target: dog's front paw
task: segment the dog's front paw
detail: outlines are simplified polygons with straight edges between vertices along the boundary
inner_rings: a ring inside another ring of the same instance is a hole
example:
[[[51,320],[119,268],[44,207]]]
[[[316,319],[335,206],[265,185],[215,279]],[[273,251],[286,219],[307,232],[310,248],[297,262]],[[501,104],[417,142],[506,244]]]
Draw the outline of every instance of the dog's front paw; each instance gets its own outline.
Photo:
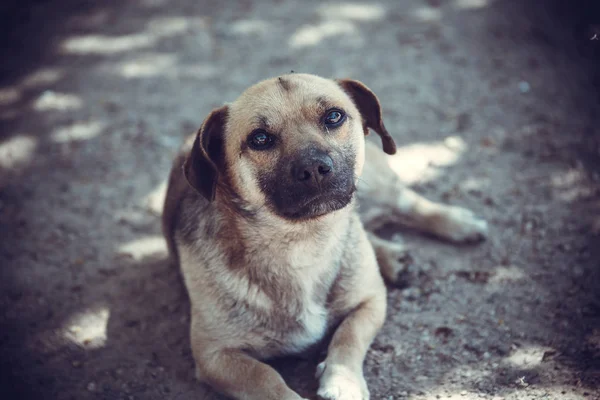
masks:
[[[327,400],[369,400],[369,392],[364,378],[361,373],[357,373],[342,365],[328,366],[324,360],[317,368],[317,377],[320,377],[320,385],[317,393],[320,398]]]
[[[439,235],[455,242],[472,242],[484,240],[487,236],[488,228],[487,222],[477,216],[472,211],[459,207],[450,206],[445,207],[438,220],[441,223],[437,230]]]

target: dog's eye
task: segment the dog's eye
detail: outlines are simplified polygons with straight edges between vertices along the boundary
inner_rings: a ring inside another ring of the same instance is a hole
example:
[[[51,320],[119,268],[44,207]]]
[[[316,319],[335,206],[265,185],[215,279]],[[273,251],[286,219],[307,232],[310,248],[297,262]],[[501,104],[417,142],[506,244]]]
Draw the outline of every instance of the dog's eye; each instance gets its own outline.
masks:
[[[263,130],[257,130],[250,134],[248,139],[248,143],[251,148],[255,150],[264,150],[268,149],[272,147],[274,143],[274,137]]]
[[[325,125],[328,127],[336,127],[340,125],[345,121],[346,115],[340,110],[335,109],[333,110],[329,110],[326,114],[324,121]]]

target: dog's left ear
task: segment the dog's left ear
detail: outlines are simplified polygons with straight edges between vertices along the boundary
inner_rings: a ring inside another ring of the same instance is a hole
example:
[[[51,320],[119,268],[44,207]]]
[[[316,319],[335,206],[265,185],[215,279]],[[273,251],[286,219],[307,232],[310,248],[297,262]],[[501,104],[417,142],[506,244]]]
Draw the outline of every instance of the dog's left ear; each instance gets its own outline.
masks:
[[[362,116],[365,133],[369,131],[365,128],[371,128],[380,136],[384,152],[388,154],[396,154],[396,145],[393,139],[386,129],[383,122],[381,107],[378,98],[369,88],[359,81],[348,79],[340,79],[336,81],[351,98],[357,107]]]
[[[224,130],[228,112],[227,105],[223,107],[213,110],[204,121],[195,138],[192,149],[183,166],[184,174],[187,181],[194,189],[208,200],[213,201],[215,197],[217,184],[220,172],[224,166]]]

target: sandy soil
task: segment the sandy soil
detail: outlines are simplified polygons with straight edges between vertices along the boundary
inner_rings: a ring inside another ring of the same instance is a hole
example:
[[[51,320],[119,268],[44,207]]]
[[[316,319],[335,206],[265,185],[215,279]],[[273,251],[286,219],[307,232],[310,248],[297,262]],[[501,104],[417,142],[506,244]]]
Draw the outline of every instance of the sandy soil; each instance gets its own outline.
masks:
[[[176,270],[168,267],[159,224],[160,196],[173,154],[183,138],[199,125],[210,109],[232,99],[257,80],[292,70],[362,80],[380,96],[386,121],[401,150],[393,164],[406,182],[430,198],[471,208],[490,221],[490,239],[481,245],[457,247],[395,227],[387,228],[410,245],[404,288],[389,288],[389,319],[367,355],[365,370],[373,399],[600,399],[599,198],[599,82],[593,69],[600,42],[593,41],[587,14],[576,14],[565,5],[524,6],[521,0],[385,0],[368,2],[156,0],[67,2],[36,1],[29,12],[6,4],[3,20],[15,28],[4,38],[3,83],[0,89],[0,364],[0,399],[220,399],[194,380],[188,337],[188,303]],[[274,362],[294,389],[314,399],[314,362],[287,359]]]

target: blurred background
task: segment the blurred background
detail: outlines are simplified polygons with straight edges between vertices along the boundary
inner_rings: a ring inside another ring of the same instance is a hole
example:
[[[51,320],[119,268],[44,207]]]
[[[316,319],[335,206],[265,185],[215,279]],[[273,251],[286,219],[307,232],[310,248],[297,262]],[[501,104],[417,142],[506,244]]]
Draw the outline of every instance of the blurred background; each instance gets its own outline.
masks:
[[[490,238],[481,245],[457,247],[392,226],[386,232],[410,246],[402,287],[390,288],[388,320],[364,363],[372,399],[600,399],[599,199],[600,113],[600,8],[597,1],[445,0],[304,1],[276,0],[211,1],[205,0],[4,0],[0,5],[2,59],[0,79],[0,399],[221,399],[194,379],[188,336],[188,302],[177,272],[167,265],[159,221],[166,178],[174,155],[185,136],[195,131],[212,108],[234,99],[243,89],[259,80],[292,71],[361,80],[379,96],[386,124],[400,148],[388,162],[406,183],[431,199],[471,208],[490,222]],[[315,398],[314,361],[286,360],[273,361],[290,385],[305,397]]]

